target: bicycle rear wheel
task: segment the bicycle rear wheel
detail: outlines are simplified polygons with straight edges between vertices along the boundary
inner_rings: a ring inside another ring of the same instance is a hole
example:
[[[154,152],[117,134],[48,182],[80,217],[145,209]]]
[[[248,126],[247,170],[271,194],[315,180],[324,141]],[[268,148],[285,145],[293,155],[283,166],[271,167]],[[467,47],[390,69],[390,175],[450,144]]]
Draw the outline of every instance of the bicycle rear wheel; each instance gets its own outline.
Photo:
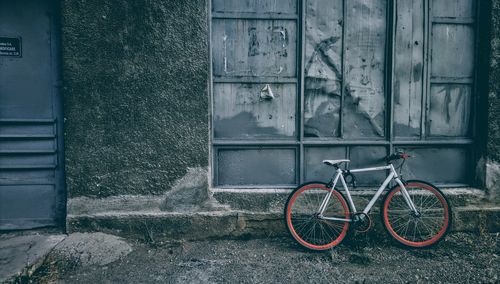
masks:
[[[335,217],[349,219],[350,215],[349,207],[341,193],[334,189],[328,188],[324,183],[312,182],[300,186],[291,193],[287,201],[285,208],[285,219],[288,230],[294,239],[300,244],[308,249],[317,250],[325,250],[337,245],[345,238],[349,227],[349,222],[343,221],[336,221],[321,219],[317,214],[322,202],[329,192],[333,192],[331,196],[324,212],[322,216],[329,217]]]
[[[446,234],[451,223],[451,208],[444,194],[437,188],[431,184],[421,181],[409,181],[405,187],[419,213],[415,214],[409,207],[404,198],[399,185],[392,188],[386,196],[382,204],[382,216],[387,232],[396,240],[404,245],[412,247],[428,247],[440,241]]]

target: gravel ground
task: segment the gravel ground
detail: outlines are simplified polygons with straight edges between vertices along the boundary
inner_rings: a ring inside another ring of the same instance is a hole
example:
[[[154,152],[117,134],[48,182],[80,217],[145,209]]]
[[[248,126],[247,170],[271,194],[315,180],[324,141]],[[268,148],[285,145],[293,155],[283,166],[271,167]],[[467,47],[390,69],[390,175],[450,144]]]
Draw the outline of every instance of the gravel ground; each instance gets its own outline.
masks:
[[[345,242],[338,247],[325,252],[312,252],[302,249],[289,238],[279,238],[240,240],[211,240],[195,242],[177,242],[157,244],[134,243],[132,253],[112,263],[102,266],[97,265],[85,266],[69,259],[62,261],[55,255],[50,255],[43,266],[29,279],[20,279],[21,282],[47,283],[51,282],[72,283],[100,283],[104,282],[135,283],[322,283],[490,283],[498,283],[500,267],[499,253],[500,234],[478,236],[473,234],[455,233],[447,237],[445,241],[430,249],[405,249],[391,242],[377,242],[362,236]]]

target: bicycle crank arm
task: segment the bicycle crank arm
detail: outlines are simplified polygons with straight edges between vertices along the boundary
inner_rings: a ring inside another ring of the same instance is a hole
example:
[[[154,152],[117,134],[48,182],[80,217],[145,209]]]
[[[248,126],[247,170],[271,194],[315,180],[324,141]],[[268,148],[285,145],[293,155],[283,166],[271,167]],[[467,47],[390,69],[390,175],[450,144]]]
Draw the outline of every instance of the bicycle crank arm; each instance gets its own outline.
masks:
[[[332,217],[318,216],[319,219],[321,219],[333,221],[351,222],[352,222],[352,219],[348,219],[342,218]]]

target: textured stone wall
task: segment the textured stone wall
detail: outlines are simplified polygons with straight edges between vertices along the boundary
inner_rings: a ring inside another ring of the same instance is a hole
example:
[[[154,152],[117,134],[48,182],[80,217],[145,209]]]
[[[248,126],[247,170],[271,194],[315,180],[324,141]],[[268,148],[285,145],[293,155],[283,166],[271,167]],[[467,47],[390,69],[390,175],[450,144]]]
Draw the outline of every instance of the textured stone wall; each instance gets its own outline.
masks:
[[[184,176],[189,168],[200,168],[205,175],[208,164],[208,58],[208,21],[206,0],[167,1],[145,0],[64,0],[61,5],[62,23],[62,66],[65,121],[65,147],[67,186],[69,197],[103,197],[124,194],[161,194],[170,189],[175,182]]]
[[[500,0],[493,0],[491,1],[485,1],[487,5],[491,5],[491,24],[490,33],[489,70],[488,99],[487,106],[488,110],[487,115],[487,136],[486,151],[487,155],[485,172],[486,176],[485,182],[491,200],[496,201],[500,201]]]
[[[487,145],[489,159],[496,162],[500,163],[500,0],[492,0],[491,35],[490,67],[489,91],[488,98],[488,147]]]

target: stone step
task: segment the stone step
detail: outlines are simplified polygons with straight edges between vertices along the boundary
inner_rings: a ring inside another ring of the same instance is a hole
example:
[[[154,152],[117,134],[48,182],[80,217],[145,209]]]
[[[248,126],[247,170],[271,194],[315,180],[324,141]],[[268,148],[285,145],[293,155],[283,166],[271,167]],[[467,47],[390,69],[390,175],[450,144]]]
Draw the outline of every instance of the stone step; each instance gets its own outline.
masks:
[[[214,238],[226,238],[267,237],[283,236],[288,234],[284,224],[282,212],[257,212],[229,210],[225,211],[188,213],[152,212],[104,212],[95,214],[73,215],[67,215],[67,223],[68,233],[77,232],[102,232],[121,236],[126,238],[140,240],[148,242],[159,242],[175,240],[196,240]],[[453,207],[452,231],[485,232],[500,232],[500,207],[489,207],[465,206],[463,207]],[[378,214],[373,213],[371,216],[374,222],[374,228],[368,236],[385,237]]]

